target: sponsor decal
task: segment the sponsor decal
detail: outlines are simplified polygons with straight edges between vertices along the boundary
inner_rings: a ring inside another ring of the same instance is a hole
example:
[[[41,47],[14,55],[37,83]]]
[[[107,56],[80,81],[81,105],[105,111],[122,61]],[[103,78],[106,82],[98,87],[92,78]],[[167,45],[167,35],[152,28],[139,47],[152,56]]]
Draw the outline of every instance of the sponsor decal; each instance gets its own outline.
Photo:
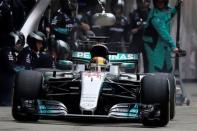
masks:
[[[114,61],[129,60],[133,60],[138,59],[138,55],[136,54],[123,53],[119,53],[116,55],[109,55],[109,59],[110,61]],[[91,59],[91,54],[88,52],[73,52],[72,56],[73,58],[86,59]]]
[[[8,57],[9,62],[10,61],[14,61],[14,56],[13,58],[12,52],[9,52]]]
[[[83,75],[89,77],[94,77],[101,78],[102,76],[103,75],[99,72],[84,72]]]

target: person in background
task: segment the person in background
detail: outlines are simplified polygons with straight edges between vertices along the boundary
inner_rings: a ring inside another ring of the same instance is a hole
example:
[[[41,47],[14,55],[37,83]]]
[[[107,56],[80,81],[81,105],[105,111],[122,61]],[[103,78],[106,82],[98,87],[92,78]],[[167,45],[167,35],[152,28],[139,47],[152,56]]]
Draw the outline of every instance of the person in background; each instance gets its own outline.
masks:
[[[106,34],[106,28],[103,27],[99,25],[94,24],[92,20],[92,16],[96,13],[101,13],[102,11],[101,5],[99,4],[97,0],[86,0],[87,5],[87,9],[88,9],[84,15],[83,18],[86,19],[87,22],[84,23],[86,23],[90,26],[90,30],[94,33],[90,34],[93,36],[105,36]],[[103,7],[105,7],[106,3],[106,0],[100,0]]]
[[[28,16],[30,12],[33,8],[37,2],[39,0],[20,0],[23,5],[24,5],[25,15],[26,18]],[[19,1],[19,0],[18,0],[18,1]]]
[[[145,72],[150,72],[148,73],[157,72],[167,72],[169,73],[173,71],[173,68],[171,58],[171,54],[172,52],[177,53],[178,49],[171,35],[170,34],[170,22],[176,12],[176,7],[172,8],[169,5],[169,0],[153,0],[154,7],[150,12],[148,18],[148,24],[145,31],[144,36],[144,43],[145,55],[147,59],[147,65],[145,68]]]
[[[1,0],[0,3],[0,48],[2,48],[8,45],[5,44],[9,43],[9,34],[13,29],[14,25],[13,24],[13,14],[12,14],[13,12],[11,7],[11,3],[10,0]]]
[[[68,44],[68,43],[65,42],[61,40],[55,40],[55,37],[52,37],[52,35],[48,42],[48,52],[47,52],[50,57],[47,58],[51,60],[49,61],[52,61],[52,65],[51,66],[52,68],[56,68],[62,70],[72,69],[72,63],[69,59],[71,54],[71,50]]]
[[[20,29],[24,23],[30,12],[35,5],[37,1],[35,0],[9,0],[10,2],[10,6],[12,7],[10,7],[12,10],[13,22],[14,30],[20,30]]]
[[[69,31],[69,41],[66,41],[70,46],[72,50],[78,50],[80,48],[79,41],[85,41],[87,40],[89,36],[93,36],[95,35],[91,30],[91,28],[89,24],[88,20],[85,16],[87,9],[87,1],[85,0],[74,0],[68,4],[70,5],[69,7],[73,10],[71,10],[73,22],[73,27],[71,31],[70,33]]]
[[[126,28],[128,25],[128,21],[126,17],[125,17],[123,12],[124,6],[124,2],[123,0],[119,0],[115,2],[117,3],[116,4],[112,6],[112,11],[116,18],[116,23],[112,26],[109,27],[107,32],[109,32],[106,34],[109,34],[109,42],[128,42],[127,37]]]
[[[73,28],[75,24],[74,19],[72,15],[72,11],[74,10],[74,6],[73,6],[66,0],[62,0],[61,3],[61,8],[57,11],[52,20],[51,26],[52,34],[54,34],[56,39],[58,40],[62,40],[66,42],[69,42],[71,38],[70,39],[71,35],[70,37]]]
[[[24,22],[26,17],[25,14],[26,16],[25,10],[25,6],[22,1],[23,0],[12,0],[11,3],[12,13],[13,11],[12,16],[13,14],[13,20],[14,30],[19,30],[22,26],[22,25]]]
[[[88,38],[88,36],[95,36],[94,32],[91,29],[90,23],[87,17],[86,11],[87,13],[87,8],[88,4],[86,0],[77,0],[78,5],[77,8],[78,9],[76,15],[75,19],[77,24],[77,28],[76,33],[77,33],[76,38],[78,40],[87,40]]]
[[[41,55],[41,51],[42,52],[45,45],[45,36],[42,32],[38,31],[34,31],[30,33],[27,37],[27,42],[28,46],[22,49],[23,50],[19,53],[17,63],[19,66],[23,66],[26,69],[31,69],[38,68],[40,64],[39,65],[39,61],[38,61]]]
[[[19,69],[16,64],[17,59],[17,55],[23,47],[25,43],[25,39],[24,35],[20,32],[11,32],[9,36],[9,41],[6,45],[5,47],[0,50],[0,62],[1,60],[0,69],[0,105],[3,106],[10,106],[11,104],[12,89],[13,87],[14,81],[14,77],[17,71],[18,73]]]
[[[144,51],[144,44],[143,40],[144,28],[147,23],[148,14],[150,10],[150,0],[136,0],[137,5],[137,9],[136,9],[132,12],[129,15],[129,31],[131,36],[132,34],[131,45],[131,52],[136,53],[143,53]]]

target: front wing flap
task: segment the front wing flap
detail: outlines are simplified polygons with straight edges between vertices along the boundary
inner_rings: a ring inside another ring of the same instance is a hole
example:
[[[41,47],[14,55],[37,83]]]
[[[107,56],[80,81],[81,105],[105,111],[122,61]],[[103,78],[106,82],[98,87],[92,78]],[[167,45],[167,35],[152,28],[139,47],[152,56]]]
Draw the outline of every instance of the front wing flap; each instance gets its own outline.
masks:
[[[154,106],[147,106],[137,103],[123,103],[117,104],[111,107],[111,108],[109,111],[108,115],[87,114],[82,114],[84,113],[78,114],[69,114],[67,109],[63,103],[56,101],[42,100],[38,100],[38,107],[35,115],[37,115],[43,118],[66,118],[84,117],[91,118],[100,118],[119,119],[123,119],[136,120],[140,119],[146,115],[145,117],[146,117],[154,112]]]

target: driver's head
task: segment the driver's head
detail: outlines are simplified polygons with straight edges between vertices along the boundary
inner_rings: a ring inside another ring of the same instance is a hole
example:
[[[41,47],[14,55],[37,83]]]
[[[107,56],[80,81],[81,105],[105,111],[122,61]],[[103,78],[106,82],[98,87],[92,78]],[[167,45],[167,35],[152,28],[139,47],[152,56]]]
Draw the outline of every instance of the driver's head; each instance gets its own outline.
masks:
[[[99,44],[95,44],[97,45],[94,45],[90,51],[91,57],[92,58],[90,62],[90,63],[94,63],[100,65],[104,65],[108,63],[108,57],[109,53],[108,49],[105,45]]]
[[[102,57],[106,59],[108,59],[109,52],[107,47],[105,45],[99,44],[95,44],[97,45],[94,45],[90,51],[91,57],[91,58],[98,57]]]
[[[93,57],[90,62],[91,63],[97,64],[100,65],[104,65],[108,63],[106,59],[102,57]]]

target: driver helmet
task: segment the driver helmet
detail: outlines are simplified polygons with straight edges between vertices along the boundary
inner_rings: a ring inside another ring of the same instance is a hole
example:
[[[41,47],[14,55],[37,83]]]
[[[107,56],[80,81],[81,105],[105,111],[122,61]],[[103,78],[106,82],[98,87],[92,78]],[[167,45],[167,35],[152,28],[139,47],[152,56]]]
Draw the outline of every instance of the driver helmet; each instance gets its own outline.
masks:
[[[104,57],[102,58],[108,59],[109,52],[107,47],[105,45],[99,44],[95,44],[97,45],[94,45],[90,51],[91,57],[91,58],[96,57],[100,56],[98,57]]]
[[[90,62],[92,63],[101,64],[101,65],[109,63],[108,62],[108,57],[109,53],[108,49],[105,45],[99,44],[97,44],[93,46],[90,52],[92,60]]]

